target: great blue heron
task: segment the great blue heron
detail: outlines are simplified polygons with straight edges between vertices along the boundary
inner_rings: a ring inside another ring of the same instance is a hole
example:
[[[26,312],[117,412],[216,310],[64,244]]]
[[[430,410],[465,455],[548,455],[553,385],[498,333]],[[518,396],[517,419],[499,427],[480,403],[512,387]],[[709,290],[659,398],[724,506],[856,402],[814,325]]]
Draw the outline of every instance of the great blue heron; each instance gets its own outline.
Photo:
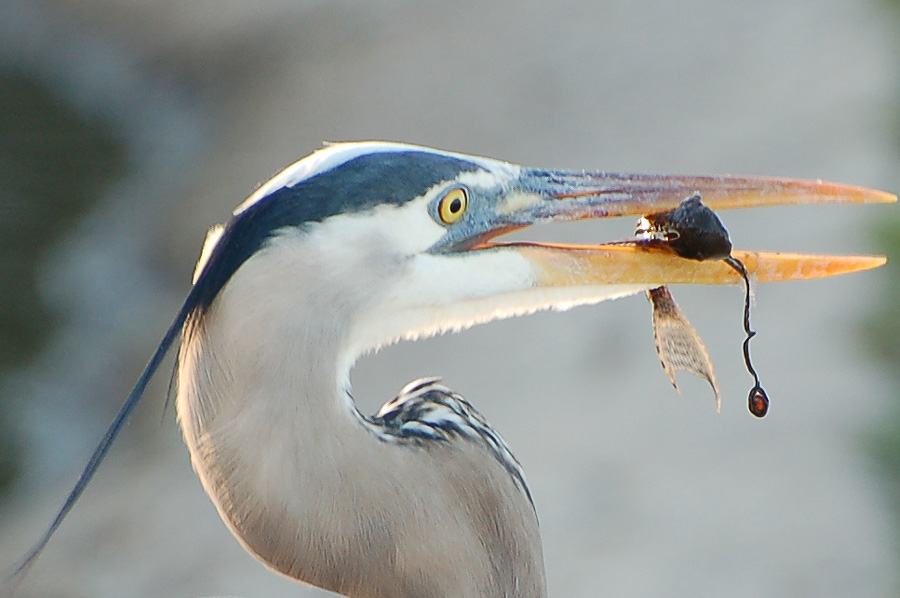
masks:
[[[391,142],[332,144],[282,171],[239,206],[228,224],[210,231],[186,302],[45,536],[19,570],[27,569],[78,498],[169,348],[178,343],[176,412],[197,473],[225,523],[247,550],[273,569],[316,586],[354,597],[540,597],[547,593],[538,523],[522,470],[503,439],[468,402],[433,378],[414,381],[371,417],[357,411],[350,393],[349,371],[359,356],[387,344],[550,308],[563,309],[636,293],[668,283],[737,283],[737,274],[723,263],[686,260],[664,250],[625,244],[582,247],[493,241],[497,236],[538,222],[661,213],[698,191],[712,209],[787,203],[895,201],[891,194],[842,185],[781,179],[636,175],[531,169],[493,160]],[[825,276],[879,265],[883,259],[737,253],[759,281]]]

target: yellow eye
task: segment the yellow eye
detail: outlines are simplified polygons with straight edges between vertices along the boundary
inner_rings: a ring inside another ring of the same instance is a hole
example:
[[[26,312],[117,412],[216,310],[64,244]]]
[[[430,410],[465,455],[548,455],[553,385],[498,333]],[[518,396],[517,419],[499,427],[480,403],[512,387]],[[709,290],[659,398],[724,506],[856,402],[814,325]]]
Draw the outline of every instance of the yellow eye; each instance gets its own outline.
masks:
[[[465,191],[460,188],[454,188],[447,193],[441,200],[438,206],[438,213],[441,221],[447,224],[452,224],[458,221],[466,211],[467,205],[467,196]]]

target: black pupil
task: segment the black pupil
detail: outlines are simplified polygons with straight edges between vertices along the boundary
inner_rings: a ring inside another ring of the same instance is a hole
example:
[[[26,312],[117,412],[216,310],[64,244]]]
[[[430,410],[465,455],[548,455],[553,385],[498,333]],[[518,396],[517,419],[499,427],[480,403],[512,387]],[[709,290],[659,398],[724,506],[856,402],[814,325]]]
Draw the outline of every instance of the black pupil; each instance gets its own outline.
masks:
[[[456,214],[461,210],[462,204],[461,200],[457,197],[452,199],[449,208],[451,213]]]

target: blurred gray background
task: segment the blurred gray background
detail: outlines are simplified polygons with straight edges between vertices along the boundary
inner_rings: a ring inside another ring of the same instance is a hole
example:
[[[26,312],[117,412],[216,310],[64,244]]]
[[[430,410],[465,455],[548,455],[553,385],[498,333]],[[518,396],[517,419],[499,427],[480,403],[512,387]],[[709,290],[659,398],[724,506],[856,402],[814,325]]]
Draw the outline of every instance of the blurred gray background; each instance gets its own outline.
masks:
[[[224,219],[260,182],[328,140],[383,139],[409,141],[536,166],[666,172],[768,174],[833,180],[898,191],[896,144],[898,51],[895,16],[881,3],[850,0],[761,1],[745,7],[710,0],[662,1],[470,2],[235,1],[6,0],[0,8],[1,109],[0,216],[5,243],[3,269],[2,443],[6,498],[0,505],[0,565],[12,564],[42,533],[181,302],[207,227]],[[640,298],[482,326],[462,334],[392,347],[360,362],[352,377],[361,409],[372,412],[414,376],[437,374],[476,404],[512,446],[526,470],[541,520],[551,596],[889,597],[898,593],[897,532],[889,487],[865,452],[865,434],[892,414],[891,377],[859,346],[859,323],[880,291],[880,270],[855,276],[757,288],[753,356],[774,405],[762,422],[745,410],[750,381],[740,355],[742,290],[676,287],[674,294],[707,343],[725,399],[720,415],[705,383],[681,376],[682,397],[673,391],[656,360],[648,304]],[[20,590],[23,597],[325,596],[270,572],[242,551],[221,523],[191,470],[170,409],[163,411],[167,376],[162,373],[96,478]],[[842,253],[874,251],[870,226],[896,207],[835,206],[721,213],[739,248]],[[554,226],[531,233],[536,238],[594,243],[629,236],[633,221]]]

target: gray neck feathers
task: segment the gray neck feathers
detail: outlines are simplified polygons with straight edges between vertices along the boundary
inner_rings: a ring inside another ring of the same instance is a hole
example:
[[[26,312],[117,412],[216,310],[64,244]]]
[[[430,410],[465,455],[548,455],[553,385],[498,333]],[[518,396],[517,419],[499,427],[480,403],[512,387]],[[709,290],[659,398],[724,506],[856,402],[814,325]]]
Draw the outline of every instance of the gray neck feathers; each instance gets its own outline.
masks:
[[[317,260],[284,250],[248,260],[186,337],[179,355],[178,415],[197,473],[225,522],[250,552],[280,572],[326,589],[356,597],[498,596],[544,597],[543,563],[537,523],[531,504],[503,465],[480,445],[463,440],[402,444],[381,441],[354,409],[345,388],[347,371],[337,371],[350,324],[365,304],[365,298],[339,286]],[[272,276],[273,271],[291,275]]]

